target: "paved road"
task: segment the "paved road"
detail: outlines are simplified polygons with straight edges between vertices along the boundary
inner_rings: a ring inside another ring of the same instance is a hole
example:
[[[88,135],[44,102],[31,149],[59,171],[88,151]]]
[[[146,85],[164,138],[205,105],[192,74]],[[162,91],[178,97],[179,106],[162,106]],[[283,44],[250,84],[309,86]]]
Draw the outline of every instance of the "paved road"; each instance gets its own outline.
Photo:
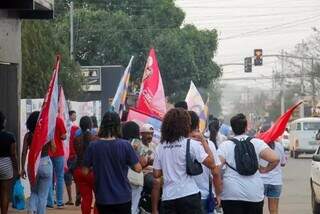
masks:
[[[311,214],[310,189],[309,184],[310,168],[311,160],[309,155],[309,159],[305,157],[297,160],[293,159],[289,159],[287,166],[284,169],[284,185],[282,197],[280,203],[280,214]],[[77,214],[81,213],[79,208],[71,207],[67,207],[66,209],[60,210],[56,209],[52,209],[48,210],[48,214]],[[26,213],[25,211],[23,212],[10,211],[11,214]]]
[[[310,188],[309,180],[310,178],[310,171],[311,161],[310,156],[305,156],[297,160],[289,158],[287,166],[284,169],[284,184],[282,197],[280,203],[280,214],[311,214]]]

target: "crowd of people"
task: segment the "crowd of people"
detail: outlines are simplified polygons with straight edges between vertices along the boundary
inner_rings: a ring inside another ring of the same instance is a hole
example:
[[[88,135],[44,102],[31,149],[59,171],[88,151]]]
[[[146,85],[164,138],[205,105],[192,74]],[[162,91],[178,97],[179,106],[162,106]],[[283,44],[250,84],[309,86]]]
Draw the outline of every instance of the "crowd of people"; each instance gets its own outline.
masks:
[[[268,207],[270,214],[277,214],[282,184],[281,167],[285,165],[286,160],[283,147],[279,142],[273,142],[268,144],[259,139],[250,137],[246,134],[247,128],[247,120],[244,114],[238,114],[231,118],[230,122],[232,133],[228,133],[227,127],[222,127],[221,120],[210,116],[207,130],[203,134],[199,129],[199,117],[195,112],[189,111],[186,102],[180,102],[167,112],[162,121],[160,142],[153,141],[154,127],[148,123],[138,124],[133,121],[121,122],[119,115],[115,112],[109,111],[104,114],[99,128],[95,117],[85,116],[81,117],[78,125],[75,111],[68,112],[72,124],[69,133],[62,119],[57,116],[54,140],[48,142],[42,149],[35,185],[31,185],[31,193],[28,202],[28,209],[30,213],[45,214],[48,207],[64,208],[66,206],[80,206],[83,214],[97,213],[104,214],[136,214],[140,213],[165,214],[211,214],[223,212],[225,214],[263,214],[264,199],[268,198]],[[5,129],[6,118],[0,111],[0,197],[1,213],[7,213],[10,199],[10,184],[12,180],[18,177],[26,178],[27,174],[25,170],[28,151],[31,147],[33,135],[40,113],[36,111],[31,113],[26,122],[27,132],[24,137],[21,158],[21,169],[19,173],[18,167],[15,137]],[[69,158],[66,164],[63,146],[68,135],[69,141]],[[63,198],[65,188],[68,194],[67,202]],[[74,198],[72,190],[73,180],[75,184],[75,193]],[[265,127],[260,131],[266,131],[269,127]]]

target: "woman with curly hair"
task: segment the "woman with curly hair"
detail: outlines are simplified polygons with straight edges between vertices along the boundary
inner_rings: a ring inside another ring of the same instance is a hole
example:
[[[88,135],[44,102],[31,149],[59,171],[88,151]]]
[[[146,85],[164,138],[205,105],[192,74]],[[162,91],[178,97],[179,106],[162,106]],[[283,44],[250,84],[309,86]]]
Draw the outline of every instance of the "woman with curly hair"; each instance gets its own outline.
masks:
[[[211,169],[213,174],[215,167],[214,161],[212,159],[212,153],[210,156],[205,152],[210,150],[207,143],[201,143],[197,141],[188,139],[191,131],[191,121],[190,116],[187,111],[181,108],[170,109],[165,116],[161,128],[161,143],[158,147],[155,154],[155,158],[153,166],[154,169],[153,174],[154,178],[157,179],[163,176],[163,180],[162,209],[163,213],[169,214],[173,213],[194,214],[201,214],[201,202],[200,191],[192,176],[188,175],[186,169],[186,150],[187,142],[190,141],[190,153],[191,157]]]

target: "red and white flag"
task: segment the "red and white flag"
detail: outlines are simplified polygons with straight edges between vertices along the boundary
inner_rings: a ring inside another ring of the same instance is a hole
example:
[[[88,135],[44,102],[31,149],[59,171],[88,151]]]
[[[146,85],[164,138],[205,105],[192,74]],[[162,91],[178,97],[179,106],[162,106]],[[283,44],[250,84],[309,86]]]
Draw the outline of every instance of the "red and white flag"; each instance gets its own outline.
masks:
[[[162,80],[155,52],[156,51],[152,48],[149,53],[143,76],[139,97],[138,97],[136,109],[147,114],[158,118],[162,118],[166,112],[166,100]]]
[[[29,153],[28,158],[28,171],[29,179],[32,185],[34,185],[36,181],[36,176],[43,146],[49,142],[54,139],[54,135],[56,120],[58,109],[58,75],[60,68],[60,62],[61,64],[60,56],[57,56],[55,65],[51,79],[41,110],[36,126],[33,136],[32,142]]]
[[[284,132],[290,118],[296,108],[300,106],[303,102],[304,101],[300,101],[287,110],[284,114],[279,117],[276,121],[266,132],[260,133],[257,134],[256,137],[264,141],[269,144],[269,143],[273,142],[279,138]]]
[[[66,140],[63,141],[64,159],[65,157],[64,165],[64,169],[67,170],[68,170],[67,163],[67,161],[69,157],[70,150],[69,145],[70,137],[70,133],[72,125],[72,123],[70,120],[69,116],[69,112],[67,103],[64,92],[64,91],[61,85],[59,88],[58,111],[58,117],[60,117],[62,119],[67,130],[67,135]]]

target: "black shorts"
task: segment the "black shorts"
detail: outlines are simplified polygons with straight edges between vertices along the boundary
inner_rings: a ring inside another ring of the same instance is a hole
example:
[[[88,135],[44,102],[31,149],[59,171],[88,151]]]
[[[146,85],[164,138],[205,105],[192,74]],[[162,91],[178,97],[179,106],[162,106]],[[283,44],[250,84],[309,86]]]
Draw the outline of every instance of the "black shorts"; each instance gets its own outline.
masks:
[[[106,205],[102,204],[95,203],[97,208],[99,213],[102,214],[131,214],[131,201],[123,204]]]
[[[222,206],[224,214],[263,214],[263,201],[259,202],[253,202],[241,201],[223,200],[222,202]]]
[[[169,214],[202,214],[202,210],[200,193],[195,194],[191,195],[185,197],[172,200],[162,201],[162,213]]]

